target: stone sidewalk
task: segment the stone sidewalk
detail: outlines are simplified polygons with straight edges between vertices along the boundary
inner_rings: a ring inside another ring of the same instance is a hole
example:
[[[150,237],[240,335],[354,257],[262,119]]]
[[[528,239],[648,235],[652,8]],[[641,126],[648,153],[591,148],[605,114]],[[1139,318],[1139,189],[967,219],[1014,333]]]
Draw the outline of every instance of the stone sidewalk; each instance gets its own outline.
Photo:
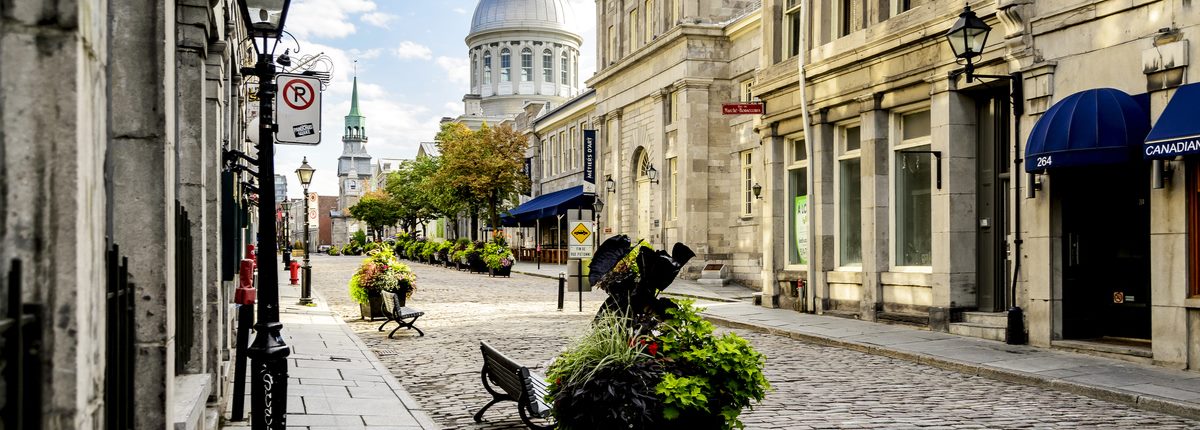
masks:
[[[877,323],[838,317],[799,313],[791,310],[766,308],[752,304],[753,291],[736,285],[713,287],[690,280],[678,279],[662,294],[706,301],[704,316],[717,323],[779,335],[816,344],[838,347],[900,359],[999,380],[1058,390],[1126,404],[1148,410],[1200,419],[1200,372],[1188,372],[1077,353],[1022,345],[1008,345],[1004,343],[905,326]],[[540,270],[530,263],[518,263],[513,270],[532,275],[555,278],[565,266],[543,264]]]
[[[324,430],[333,429],[424,430],[439,428],[397,380],[340,317],[331,312],[324,299],[316,294],[316,307],[298,306],[299,287],[285,284],[280,286],[281,316],[285,341],[292,349],[289,361],[288,429]],[[246,421],[229,422],[231,410],[224,411],[224,429],[249,429],[250,387],[246,386]]]

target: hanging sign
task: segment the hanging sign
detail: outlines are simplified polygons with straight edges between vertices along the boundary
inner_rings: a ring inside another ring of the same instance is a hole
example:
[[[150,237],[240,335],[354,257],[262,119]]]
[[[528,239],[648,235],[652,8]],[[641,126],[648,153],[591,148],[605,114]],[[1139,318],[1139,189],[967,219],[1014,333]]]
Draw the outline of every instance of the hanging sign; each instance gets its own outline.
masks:
[[[595,184],[596,182],[595,162],[596,158],[596,130],[583,130],[583,145],[584,167],[584,180],[586,183]]]
[[[320,143],[321,137],[321,82],[317,77],[295,74],[279,74],[276,81],[278,85],[275,102],[277,127],[276,132],[276,142],[281,144],[316,145]]]

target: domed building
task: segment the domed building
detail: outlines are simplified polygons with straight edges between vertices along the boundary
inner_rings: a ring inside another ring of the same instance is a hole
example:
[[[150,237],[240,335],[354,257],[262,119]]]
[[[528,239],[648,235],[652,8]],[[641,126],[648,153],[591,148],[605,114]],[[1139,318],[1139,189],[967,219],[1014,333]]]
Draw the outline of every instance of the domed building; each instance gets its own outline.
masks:
[[[554,107],[579,94],[578,66],[582,37],[571,30],[574,11],[567,0],[483,0],[476,6],[470,32],[466,38],[470,68],[470,93],[464,97],[464,115],[454,120],[476,129],[484,121],[494,124],[514,117],[532,102]]]

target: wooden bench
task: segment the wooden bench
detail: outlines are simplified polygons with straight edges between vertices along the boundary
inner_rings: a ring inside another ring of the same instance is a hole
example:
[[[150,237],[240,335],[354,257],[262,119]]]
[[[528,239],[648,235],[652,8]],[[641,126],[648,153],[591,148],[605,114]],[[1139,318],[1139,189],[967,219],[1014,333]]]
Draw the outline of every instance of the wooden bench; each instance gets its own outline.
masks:
[[[541,430],[552,430],[555,426],[551,417],[551,407],[543,400],[547,392],[547,385],[542,376],[515,362],[491,347],[485,342],[481,342],[481,349],[484,361],[480,376],[484,387],[494,398],[474,415],[475,422],[482,422],[484,411],[500,401],[516,401],[521,421],[529,428]],[[533,423],[534,418],[543,419],[547,424]],[[493,388],[493,384],[500,389]]]
[[[424,332],[415,326],[414,322],[425,313],[412,308],[406,307],[406,298],[407,294],[398,294],[385,291],[381,293],[383,298],[383,314],[387,319],[378,329],[378,331],[383,331],[385,326],[390,322],[395,322],[399,325],[389,333],[388,338],[392,338],[395,332],[402,328],[416,330],[420,336],[424,336]]]

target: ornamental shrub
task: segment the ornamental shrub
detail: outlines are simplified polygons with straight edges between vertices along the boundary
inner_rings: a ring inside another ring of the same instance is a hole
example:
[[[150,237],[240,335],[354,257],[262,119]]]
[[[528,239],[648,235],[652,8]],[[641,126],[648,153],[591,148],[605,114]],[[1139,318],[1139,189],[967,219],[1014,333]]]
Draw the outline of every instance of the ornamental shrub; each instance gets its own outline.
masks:
[[[495,270],[513,266],[515,259],[510,249],[496,242],[485,244],[481,256],[489,268]]]
[[[361,304],[368,304],[370,297],[378,295],[381,290],[399,294],[404,293],[410,298],[416,287],[416,274],[407,266],[398,261],[390,249],[384,247],[372,252],[361,264],[349,282],[349,293],[352,299]]]

